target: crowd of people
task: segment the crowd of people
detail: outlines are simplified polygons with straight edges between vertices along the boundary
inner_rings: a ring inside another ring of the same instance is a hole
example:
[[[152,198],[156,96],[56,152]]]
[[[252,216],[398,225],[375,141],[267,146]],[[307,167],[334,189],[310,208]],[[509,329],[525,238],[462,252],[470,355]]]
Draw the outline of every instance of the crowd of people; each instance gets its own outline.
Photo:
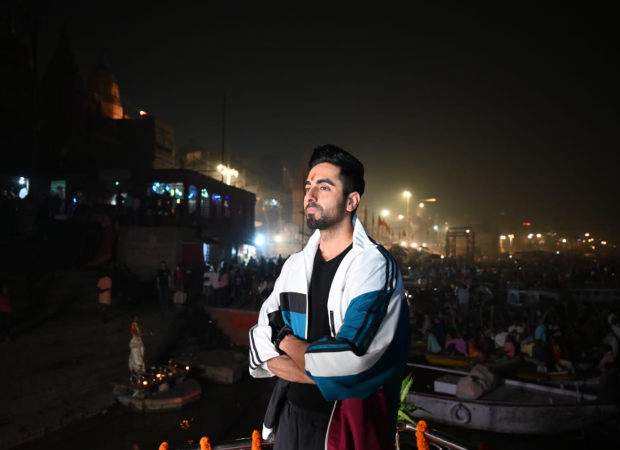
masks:
[[[590,302],[576,301],[571,298],[571,289],[596,288],[618,288],[618,260],[597,261],[583,258],[562,258],[542,260],[490,261],[468,262],[445,258],[426,258],[409,264],[406,282],[409,286],[410,318],[415,339],[421,351],[453,357],[465,357],[501,360],[519,360],[521,370],[543,373],[574,373],[584,376],[597,374],[614,379],[612,393],[608,395],[617,399],[620,339],[620,326],[618,320],[620,305],[612,301]],[[512,304],[507,301],[507,291],[516,287],[520,289],[550,289],[558,292],[557,300],[540,300],[534,303]]]
[[[203,271],[203,293],[207,299],[207,303],[214,306],[228,307],[234,305],[258,309],[273,290],[275,282],[280,273],[285,260],[280,254],[278,258],[266,258],[262,257],[258,259],[251,257],[247,263],[242,262],[230,263],[222,262],[216,265],[206,264]]]
[[[199,298],[204,299],[207,305],[222,307],[233,307],[259,309],[262,303],[273,290],[275,282],[284,264],[285,260],[281,255],[277,258],[269,258],[261,257],[257,259],[250,257],[248,261],[224,261],[214,264],[207,262],[202,266],[190,268],[183,262],[177,264],[174,270],[168,268],[165,261],[162,261],[156,277],[156,284],[161,308],[165,310],[173,304],[179,303],[179,299],[194,301]],[[185,294],[179,298],[178,292]]]

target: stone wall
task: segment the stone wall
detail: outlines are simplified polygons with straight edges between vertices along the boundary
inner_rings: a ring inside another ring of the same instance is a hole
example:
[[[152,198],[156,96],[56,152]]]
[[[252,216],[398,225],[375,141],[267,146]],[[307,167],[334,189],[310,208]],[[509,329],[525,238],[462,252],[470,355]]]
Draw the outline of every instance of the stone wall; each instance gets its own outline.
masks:
[[[196,236],[195,230],[188,228],[166,227],[124,227],[119,230],[118,255],[118,261],[126,264],[128,268],[143,279],[155,278],[161,261],[165,260],[168,268],[173,271],[177,263],[181,263],[181,249],[183,244],[192,244],[202,246],[202,242]]]
[[[204,308],[217,323],[217,327],[222,330],[223,333],[228,336],[233,343],[246,346],[249,346],[249,331],[258,321],[259,310],[241,310],[210,307]]]

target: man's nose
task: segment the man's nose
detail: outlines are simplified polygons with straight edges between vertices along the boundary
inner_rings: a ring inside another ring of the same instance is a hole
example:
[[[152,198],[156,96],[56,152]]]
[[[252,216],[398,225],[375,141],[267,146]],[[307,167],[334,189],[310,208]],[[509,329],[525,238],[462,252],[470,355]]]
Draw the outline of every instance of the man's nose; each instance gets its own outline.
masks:
[[[304,199],[305,197],[306,202],[311,201],[316,201],[316,189],[311,187],[305,194]]]

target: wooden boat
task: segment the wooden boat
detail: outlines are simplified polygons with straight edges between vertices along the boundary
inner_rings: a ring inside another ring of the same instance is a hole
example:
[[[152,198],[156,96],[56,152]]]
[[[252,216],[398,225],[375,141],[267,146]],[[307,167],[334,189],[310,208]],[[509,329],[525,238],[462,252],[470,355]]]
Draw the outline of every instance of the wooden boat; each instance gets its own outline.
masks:
[[[137,412],[157,412],[172,411],[181,409],[186,405],[199,399],[201,395],[201,387],[198,381],[191,379],[187,379],[182,382],[176,384],[168,390],[162,391],[149,391],[143,390],[116,396],[119,403]]]
[[[173,364],[172,359],[167,366],[153,366],[150,371],[132,375],[131,379],[127,381],[123,380],[114,383],[114,395],[120,404],[138,412],[158,412],[182,409],[187,404],[200,399],[202,390],[199,382],[193,379],[188,379],[187,375],[191,371],[189,366],[182,367],[177,364]]]
[[[455,395],[457,381],[468,372],[419,364],[408,364],[408,371],[413,374],[414,382],[408,397],[409,402],[428,411],[418,410],[414,411],[414,417],[452,425],[486,431],[516,434],[548,434],[559,433],[581,428],[609,419],[620,412],[615,404],[598,402],[596,396],[580,392],[520,381],[499,379],[495,388],[486,393],[476,400],[459,399]]]
[[[426,360],[429,364],[448,367],[458,369],[464,369],[474,366],[472,365],[493,361],[492,359],[486,358],[475,358],[451,356],[446,356],[441,354],[425,353],[424,356]]]

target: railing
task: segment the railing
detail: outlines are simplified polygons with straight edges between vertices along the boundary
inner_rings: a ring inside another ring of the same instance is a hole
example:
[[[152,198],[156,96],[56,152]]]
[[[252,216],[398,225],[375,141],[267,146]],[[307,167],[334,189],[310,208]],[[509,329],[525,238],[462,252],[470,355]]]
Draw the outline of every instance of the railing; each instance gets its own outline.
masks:
[[[425,432],[425,436],[430,448],[441,450],[475,450],[475,447],[465,443],[457,441],[437,431],[430,430]],[[211,444],[212,450],[251,450],[252,446],[252,438],[243,438],[241,439],[227,441],[216,444]],[[416,433],[416,427],[411,424],[407,424],[399,423],[398,426],[395,447],[396,450],[404,450],[405,448],[413,449],[409,444],[407,447],[401,447],[400,437],[402,432],[412,433]],[[191,445],[193,446],[178,447],[170,450],[200,450],[200,445]],[[261,447],[264,449],[269,449],[273,448],[273,441],[262,441]]]
[[[211,450],[251,450],[252,446],[252,438],[242,438],[234,440],[225,441],[215,444],[211,444]],[[199,445],[193,445],[191,446],[186,446],[182,447],[170,448],[170,450],[201,450]],[[268,449],[273,448],[273,442],[269,441],[262,441],[261,447],[264,449]]]
[[[434,430],[425,431],[425,436],[430,448],[441,450],[475,450],[475,447],[463,442],[459,442],[453,438],[450,438],[444,434]],[[400,436],[403,431],[415,433],[416,429],[415,425],[400,423],[398,425],[396,443],[395,448],[398,450],[402,449],[400,441]]]

